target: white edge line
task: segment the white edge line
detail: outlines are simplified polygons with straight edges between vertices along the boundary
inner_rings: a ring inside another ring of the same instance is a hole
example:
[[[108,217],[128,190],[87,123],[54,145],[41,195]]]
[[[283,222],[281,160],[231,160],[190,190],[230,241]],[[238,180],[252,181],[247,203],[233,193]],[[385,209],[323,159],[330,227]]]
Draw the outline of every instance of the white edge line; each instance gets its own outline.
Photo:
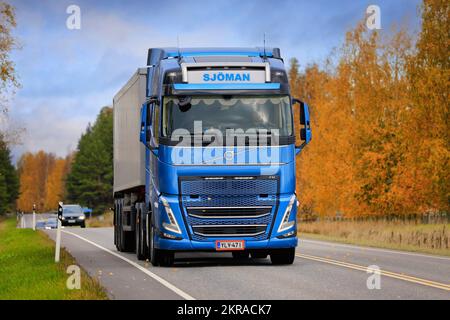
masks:
[[[151,277],[152,278],[157,281],[161,284],[174,292],[178,295],[187,300],[196,300],[194,298],[180,289],[170,283],[164,279],[153,273],[139,264],[132,261],[115,252],[112,251],[85,238],[74,233],[62,230],[62,232],[69,234],[78,238],[105,251],[118,258],[119,258],[135,267]]]
[[[445,260],[450,260],[450,257],[428,254],[424,254],[409,252],[405,252],[398,250],[393,250],[363,246],[354,245],[350,244],[345,244],[336,242],[332,242],[306,239],[299,237],[300,242],[313,243],[315,243],[321,245],[333,246],[346,247],[363,250],[375,251],[382,252],[412,256],[417,256],[421,257],[438,259]]]

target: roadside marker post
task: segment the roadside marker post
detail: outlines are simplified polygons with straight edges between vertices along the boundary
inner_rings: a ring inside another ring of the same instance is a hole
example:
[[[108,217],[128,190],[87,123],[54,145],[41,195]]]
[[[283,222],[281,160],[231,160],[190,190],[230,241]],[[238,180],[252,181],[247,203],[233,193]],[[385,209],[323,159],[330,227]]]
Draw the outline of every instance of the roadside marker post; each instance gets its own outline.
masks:
[[[55,254],[55,261],[57,264],[60,260],[60,255],[61,237],[61,221],[63,212],[63,208],[62,207],[63,203],[59,201],[58,208],[57,227],[56,241]]]
[[[21,226],[22,229],[25,228],[25,223],[23,210],[20,214]]]
[[[33,214],[32,229],[35,230],[36,230],[36,206],[37,205],[33,204]]]

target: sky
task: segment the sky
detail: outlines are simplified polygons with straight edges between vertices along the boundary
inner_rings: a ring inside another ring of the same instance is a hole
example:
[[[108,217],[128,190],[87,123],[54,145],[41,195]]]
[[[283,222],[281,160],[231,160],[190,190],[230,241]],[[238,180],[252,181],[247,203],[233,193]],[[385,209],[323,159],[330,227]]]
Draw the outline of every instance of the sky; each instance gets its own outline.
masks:
[[[343,43],[346,31],[354,27],[365,15],[366,8],[372,4],[380,6],[382,31],[389,30],[392,25],[405,25],[413,32],[418,30],[419,22],[417,15],[419,0],[331,0],[327,1],[271,0],[192,0],[138,1],[98,0],[94,1],[36,0],[4,0],[15,6],[18,24],[14,34],[22,47],[12,53],[21,86],[10,103],[9,125],[25,129],[21,144],[12,148],[14,162],[26,151],[34,152],[41,150],[63,156],[76,149],[78,139],[89,123],[93,123],[102,106],[112,105],[113,96],[138,68],[146,65],[147,50],[152,47],[177,46],[177,37],[181,47],[205,46],[210,47],[245,47],[262,46],[265,33],[267,46],[279,47],[286,62],[294,56],[299,60],[301,67],[314,63],[322,63],[332,50]],[[65,26],[69,15],[66,11],[69,5],[78,5],[81,11],[81,29],[71,30]]]

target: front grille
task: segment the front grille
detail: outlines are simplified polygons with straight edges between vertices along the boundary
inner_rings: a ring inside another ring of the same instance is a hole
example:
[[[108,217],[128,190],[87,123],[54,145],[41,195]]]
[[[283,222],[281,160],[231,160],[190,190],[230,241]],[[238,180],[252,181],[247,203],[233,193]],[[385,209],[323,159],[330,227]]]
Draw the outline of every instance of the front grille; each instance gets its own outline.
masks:
[[[266,232],[267,225],[199,225],[195,226],[192,226],[193,230],[196,235],[207,237],[216,237],[239,236],[243,236],[248,237],[257,236]]]
[[[213,218],[208,219],[202,218],[198,218],[190,216],[187,217],[187,221],[189,225],[193,226],[198,225],[247,225],[270,224],[272,218],[271,215],[269,215],[259,218],[219,218],[221,219]]]
[[[241,177],[228,177],[223,179],[213,180],[208,180],[208,177],[202,178],[181,180],[181,193],[184,195],[239,195],[266,194],[277,194],[277,179],[255,178],[247,180],[240,180]]]
[[[223,195],[209,196],[205,195],[201,195],[197,197],[186,196],[182,196],[182,200],[183,204],[186,208],[189,207],[250,207],[271,206],[275,206],[276,202],[276,195],[269,195],[263,198],[258,195],[235,196]]]
[[[191,239],[195,241],[208,241],[215,237],[238,237],[255,240],[264,240],[268,238],[276,207],[279,181],[277,177],[271,176],[247,177],[238,177],[226,176],[224,177],[180,177],[179,182],[183,215],[187,224]]]
[[[228,218],[259,218],[270,214],[273,206],[261,206],[259,207],[187,207],[187,212],[189,216],[197,218],[213,219]]]

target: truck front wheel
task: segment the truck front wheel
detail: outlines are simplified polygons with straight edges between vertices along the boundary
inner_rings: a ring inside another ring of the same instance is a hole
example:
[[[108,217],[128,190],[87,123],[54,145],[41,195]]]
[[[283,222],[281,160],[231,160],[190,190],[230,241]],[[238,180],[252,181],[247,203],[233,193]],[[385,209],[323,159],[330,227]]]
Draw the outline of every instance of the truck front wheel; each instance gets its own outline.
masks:
[[[143,218],[140,211],[138,210],[137,214],[135,230],[135,237],[136,245],[135,243],[136,255],[138,260],[144,260],[146,257],[145,242],[145,238],[143,235],[143,225],[142,220]]]
[[[149,234],[150,241],[149,248],[150,262],[151,262],[153,266],[168,266],[166,267],[173,265],[174,259],[174,252],[166,250],[162,250],[155,248],[154,244],[155,234],[155,229],[152,223],[151,222],[150,231],[150,236]]]
[[[287,249],[279,249],[270,253],[270,256],[272,264],[277,265],[286,265],[291,264],[294,262],[295,256],[295,248],[289,248]]]
[[[238,260],[245,260],[249,259],[249,252],[245,251],[233,251],[232,253],[233,259]]]

